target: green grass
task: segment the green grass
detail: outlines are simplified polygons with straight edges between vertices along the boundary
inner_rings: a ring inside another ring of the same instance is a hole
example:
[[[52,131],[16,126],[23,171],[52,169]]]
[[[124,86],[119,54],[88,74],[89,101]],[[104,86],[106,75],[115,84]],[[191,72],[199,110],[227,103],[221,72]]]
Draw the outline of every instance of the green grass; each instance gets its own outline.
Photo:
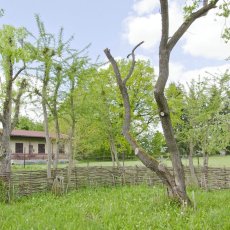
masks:
[[[213,156],[209,157],[209,167],[230,167],[230,157],[229,155],[227,156]],[[13,165],[12,168],[14,170],[40,170],[44,169],[44,171],[47,167],[46,164],[35,164],[33,165],[27,165],[26,164],[25,169],[23,165]],[[112,166],[112,162],[107,161],[105,162],[77,162],[77,164],[76,165],[81,167],[94,166]],[[137,160],[135,161],[125,161],[124,164],[126,166],[134,166],[138,165],[139,166],[143,166],[142,162],[141,162]],[[162,162],[169,166],[171,166],[171,162],[169,160],[165,160]],[[183,164],[186,166],[188,166],[188,159],[182,159]],[[203,161],[202,157],[199,157],[199,165],[202,166],[203,162]],[[194,158],[194,165],[197,166],[198,166],[198,158]],[[59,164],[58,168],[62,168],[67,166],[67,164]],[[122,166],[123,164],[123,162],[119,162],[121,163]]]
[[[226,156],[210,156],[209,159],[209,167],[230,167],[230,155]],[[195,157],[193,161],[194,161],[194,165],[197,166],[198,166],[198,162],[202,167],[203,163],[203,158],[201,157],[199,157],[199,162],[197,157]],[[188,166],[188,159],[184,159],[182,160],[184,165],[187,166]]]
[[[40,194],[24,198],[11,204],[1,204],[0,213],[0,220],[1,230],[20,229],[24,230],[31,229],[51,229],[86,230],[90,229],[95,230],[125,229],[129,230],[136,229],[190,229],[210,229],[230,229],[230,201],[230,191],[228,190],[207,192],[199,190],[195,190],[195,195],[198,209],[194,210],[192,208],[182,209],[172,202],[166,197],[165,192],[162,188],[144,186],[127,187],[93,188],[82,189],[72,192],[61,197],[56,197],[51,194]]]

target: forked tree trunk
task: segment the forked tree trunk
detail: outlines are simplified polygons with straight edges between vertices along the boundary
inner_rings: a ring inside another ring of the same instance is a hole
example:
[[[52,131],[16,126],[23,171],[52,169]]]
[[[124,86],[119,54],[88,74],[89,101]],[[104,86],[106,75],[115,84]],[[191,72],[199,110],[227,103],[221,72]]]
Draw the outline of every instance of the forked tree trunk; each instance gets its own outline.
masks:
[[[117,148],[116,148],[114,139],[112,135],[110,135],[109,139],[110,137],[110,146],[112,158],[113,162],[116,162],[117,167],[120,167],[121,166],[118,158]]]
[[[189,147],[189,153],[188,157],[189,161],[189,167],[191,176],[192,184],[196,185],[194,186],[199,186],[199,182],[195,172],[194,164],[193,163],[194,147],[192,140],[190,140]]]
[[[13,85],[14,81],[18,78],[19,74],[26,68],[24,62],[24,66],[17,71],[14,75],[13,70],[13,66],[11,58],[13,58],[11,56],[7,56],[5,62],[6,60],[8,70],[4,74],[6,75],[5,90],[6,91],[4,97],[3,107],[3,111],[0,115],[0,120],[2,124],[3,129],[1,134],[0,135],[0,174],[5,174],[5,173],[9,174],[11,171],[11,158],[10,137],[11,133],[18,121],[19,113],[20,109],[21,97],[25,89],[26,85],[26,81],[25,79],[20,82],[19,88],[17,94],[15,98],[13,96]],[[14,102],[14,114],[12,119],[12,106]],[[12,41],[11,39],[10,39],[9,40],[10,45]]]
[[[135,152],[135,154],[141,161],[145,166],[155,172],[166,186],[168,191],[169,196],[177,199],[180,203],[185,204],[191,204],[190,200],[187,196],[184,183],[181,183],[177,181],[181,178],[184,178],[182,165],[181,164],[182,173],[181,177],[178,176],[178,170],[174,170],[174,172],[177,176],[174,177],[166,167],[158,162],[156,159],[150,156],[140,147],[136,141],[132,136],[129,131],[130,131],[131,121],[131,110],[128,92],[127,90],[126,83],[131,76],[133,72],[135,64],[135,57],[134,53],[135,49],[144,42],[141,42],[133,49],[132,54],[133,61],[128,75],[122,80],[119,69],[116,62],[110,53],[109,49],[105,49],[104,51],[107,57],[111,63],[113,67],[117,81],[123,101],[125,111],[123,127],[123,134],[126,139],[129,143]],[[175,166],[175,158],[174,160],[174,168]]]
[[[181,25],[174,34],[169,36],[169,17],[168,10],[169,12],[168,0],[160,0],[162,28],[161,38],[159,50],[159,76],[155,87],[154,94],[158,106],[161,123],[166,141],[171,157],[173,169],[173,174],[171,174],[165,166],[159,164],[159,162],[144,152],[138,145],[129,132],[130,131],[131,115],[129,98],[126,86],[126,83],[132,74],[135,66],[135,57],[134,50],[144,42],[142,42],[137,45],[127,57],[132,56],[132,64],[128,74],[123,80],[116,62],[110,53],[110,49],[105,49],[104,52],[112,65],[123,100],[124,104],[125,112],[123,128],[123,134],[134,150],[139,159],[149,168],[156,172],[156,173],[162,180],[162,181],[167,187],[169,191],[169,195],[179,200],[183,205],[184,203],[191,204],[190,200],[186,192],[184,173],[177,144],[174,135],[167,101],[164,94],[164,90],[169,76],[169,66],[170,54],[174,47],[183,35],[195,20],[207,14],[208,11],[216,7],[218,0],[209,1],[209,3],[205,2],[201,8],[191,14]]]

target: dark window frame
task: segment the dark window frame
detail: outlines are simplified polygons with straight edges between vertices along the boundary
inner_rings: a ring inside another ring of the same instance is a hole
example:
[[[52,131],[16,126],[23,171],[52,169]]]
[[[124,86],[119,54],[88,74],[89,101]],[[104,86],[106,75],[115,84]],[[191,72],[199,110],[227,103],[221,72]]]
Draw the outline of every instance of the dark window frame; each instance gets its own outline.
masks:
[[[62,142],[60,142],[59,145],[59,150],[60,154],[65,154],[65,144]]]
[[[38,154],[45,154],[45,144],[40,143],[39,145],[38,143]]]
[[[20,142],[21,143],[18,142],[16,143],[15,144],[15,153],[23,153],[23,150],[24,144]]]

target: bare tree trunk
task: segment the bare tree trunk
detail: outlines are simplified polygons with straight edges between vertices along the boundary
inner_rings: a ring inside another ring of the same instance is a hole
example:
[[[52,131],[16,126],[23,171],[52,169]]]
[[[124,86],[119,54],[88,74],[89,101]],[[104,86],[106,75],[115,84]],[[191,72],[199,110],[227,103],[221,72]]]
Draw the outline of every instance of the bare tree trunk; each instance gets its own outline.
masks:
[[[117,149],[116,148],[114,139],[112,135],[110,135],[110,146],[113,157],[113,163],[115,159],[117,167],[120,167],[121,166],[119,161],[118,156]]]
[[[150,156],[138,145],[136,141],[129,132],[131,124],[131,110],[128,92],[127,90],[126,83],[131,76],[133,72],[135,64],[135,57],[134,53],[135,49],[143,43],[142,41],[134,48],[131,54],[133,59],[131,67],[128,75],[122,80],[119,69],[116,62],[113,57],[110,53],[109,49],[105,49],[104,51],[107,57],[112,64],[119,88],[123,99],[125,112],[124,118],[123,129],[123,134],[126,139],[129,143],[134,151],[136,156],[141,160],[144,165],[156,173],[162,181],[166,186],[168,191],[169,196],[174,198],[178,200],[179,202],[189,204],[191,203],[186,193],[184,182],[181,187],[177,185],[181,185],[176,181],[174,177],[166,167],[158,162],[157,160]],[[177,175],[176,180],[181,178]],[[178,170],[173,171],[178,174]],[[174,158],[174,167],[176,160]],[[181,164],[182,172],[183,174],[183,169]],[[184,186],[184,191],[182,188],[183,184]],[[168,118],[166,121],[168,122]],[[172,132],[172,128],[170,131]],[[184,178],[183,176],[182,174],[182,178]]]
[[[155,87],[154,94],[158,106],[161,123],[168,148],[171,155],[173,170],[173,176],[166,168],[153,158],[152,158],[141,149],[129,133],[131,120],[131,115],[129,98],[126,86],[126,83],[132,74],[135,66],[135,57],[134,50],[144,42],[142,42],[137,45],[127,57],[132,56],[132,64],[128,74],[123,80],[116,62],[110,53],[110,49],[105,49],[104,52],[112,65],[123,100],[124,104],[125,114],[123,128],[123,134],[132,147],[139,158],[146,166],[156,172],[159,177],[161,178],[163,183],[168,187],[170,195],[179,200],[182,203],[192,204],[187,194],[186,189],[184,176],[184,172],[173,130],[167,101],[164,95],[164,91],[169,75],[169,64],[170,54],[174,47],[183,35],[195,20],[205,15],[210,10],[216,7],[218,0],[211,1],[190,15],[181,25],[173,35],[169,37],[169,17],[168,10],[169,12],[168,0],[160,0],[162,28],[161,38],[159,50],[159,76]]]
[[[197,186],[199,186],[199,182],[195,172],[195,170],[193,162],[193,156],[194,148],[192,140],[190,140],[189,147],[189,153],[188,157],[189,161],[189,167],[191,175],[192,183],[193,184]]]
[[[46,103],[42,98],[42,104],[44,120],[45,135],[46,139],[46,146],[48,158],[47,165],[47,178],[50,179],[51,177],[51,171],[52,159],[51,144],[49,134],[48,119],[47,112]]]
[[[204,185],[205,188],[208,189],[208,153],[205,151],[203,151],[203,168],[202,172],[203,170]]]
[[[70,131],[69,138],[69,145],[68,160],[69,161],[68,164],[68,186],[70,183],[71,177],[73,165],[74,148],[74,142],[73,144],[75,129],[75,119],[74,121]]]
[[[56,141],[56,149],[54,162],[54,166],[55,172],[56,172],[58,165],[60,150],[60,128],[59,123],[58,110],[57,106],[58,102],[58,93],[61,83],[62,79],[61,70],[62,72],[62,67],[59,65],[57,65],[56,68],[56,77],[54,93],[53,98],[53,106],[52,111],[54,118],[55,123]]]
[[[113,167],[115,167],[115,161],[114,156],[111,145],[110,143],[110,150],[111,156]]]
[[[56,148],[54,162],[54,168],[55,172],[56,172],[58,165],[60,150],[60,129],[59,124],[58,117],[56,113],[58,111],[55,111],[54,115],[55,125],[56,139],[55,144],[56,142]]]
[[[52,158],[51,143],[49,133],[48,119],[47,106],[47,90],[49,79],[49,77],[51,65],[51,61],[47,63],[45,63],[45,71],[43,80],[42,91],[42,105],[44,121],[44,125],[46,141],[46,146],[48,158],[47,165],[47,178],[50,179],[51,179],[51,172]]]
[[[67,182],[69,187],[71,181],[71,177],[73,164],[73,145],[72,147],[73,143],[71,142],[73,142],[71,137],[70,135],[68,146],[68,167],[67,174],[68,172],[67,178]]]
[[[5,124],[3,124],[3,132],[0,137],[1,138],[0,142],[0,174],[10,173],[11,171],[11,157],[10,140],[10,136],[11,130],[10,132],[10,127],[9,127]]]
[[[13,65],[11,60],[11,56],[7,56],[9,57],[6,57],[8,70],[5,74],[6,74],[6,89],[5,96],[3,104],[3,112],[0,116],[0,122],[2,123],[3,129],[2,134],[0,134],[0,173],[10,173],[11,171],[11,157],[10,138],[11,132],[13,128],[14,128],[18,121],[19,113],[20,109],[21,97],[23,93],[26,86],[26,80],[22,80],[20,83],[16,98],[13,98],[13,84],[14,80],[16,80],[19,75],[25,68],[25,63],[23,67],[19,69],[17,73],[14,76],[13,69]],[[12,118],[12,105],[14,101],[14,115],[12,120],[11,116]],[[10,45],[12,41],[11,39],[10,39],[9,40]]]
[[[71,110],[70,115],[71,123],[72,123],[69,136],[69,142],[70,140],[69,147],[69,153],[68,157],[69,161],[68,168],[68,183],[69,185],[72,171],[73,164],[74,148],[74,144],[73,142],[75,134],[76,121],[75,110],[74,96],[75,84],[75,78],[73,77],[74,78],[69,78],[71,79],[70,84],[71,84],[70,95],[70,106]]]
[[[184,172],[179,152],[174,135],[171,122],[168,105],[165,97],[162,90],[161,85],[161,80],[159,81],[158,79],[158,83],[155,88],[154,93],[156,101],[158,106],[160,117],[161,122],[168,149],[171,155],[171,159],[173,168],[173,172],[175,179],[175,184],[178,194],[180,194],[181,198],[184,202],[190,202],[186,192],[185,180],[184,176]],[[163,75],[167,73],[167,68],[163,69],[162,72],[162,76],[160,72],[159,80],[160,79],[164,77],[165,76]],[[164,62],[166,62],[165,65],[167,62],[167,58]]]

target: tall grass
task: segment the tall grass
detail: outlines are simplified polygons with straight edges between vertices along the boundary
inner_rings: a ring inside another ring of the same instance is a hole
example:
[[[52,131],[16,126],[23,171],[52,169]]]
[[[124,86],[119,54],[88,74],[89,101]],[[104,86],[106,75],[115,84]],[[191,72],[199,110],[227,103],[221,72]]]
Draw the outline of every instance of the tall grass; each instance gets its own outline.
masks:
[[[149,187],[143,186],[128,187],[97,188],[93,189],[88,188],[75,191],[60,197],[57,197],[51,194],[39,194],[29,197],[25,197],[20,200],[9,205],[5,204],[1,204],[0,213],[0,230],[17,229],[25,230],[30,229],[69,229],[85,230],[92,229],[104,229],[108,230],[113,229],[126,229],[130,230],[135,229],[224,229],[230,229],[230,190],[206,192],[201,190],[196,190],[195,194],[197,206],[196,211],[191,208],[184,209],[171,202],[166,196],[164,189],[159,187]]]

